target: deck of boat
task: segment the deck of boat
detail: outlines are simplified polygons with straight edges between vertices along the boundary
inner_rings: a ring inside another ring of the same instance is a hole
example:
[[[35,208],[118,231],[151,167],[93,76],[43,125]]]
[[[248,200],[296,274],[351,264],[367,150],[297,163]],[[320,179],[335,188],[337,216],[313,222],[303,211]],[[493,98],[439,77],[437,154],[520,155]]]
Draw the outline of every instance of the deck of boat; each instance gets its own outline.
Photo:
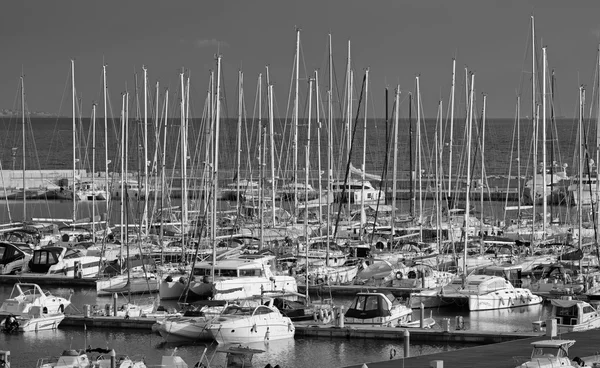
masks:
[[[365,362],[369,368],[416,367],[432,367],[431,363],[435,361],[443,361],[443,367],[478,367],[501,368],[513,368],[529,360],[532,349],[531,342],[550,339],[545,336],[538,336],[511,341],[468,348],[414,357],[406,358],[401,363],[398,359],[379,362]],[[569,333],[560,335],[560,339],[570,339],[578,341],[569,350],[569,358],[593,356],[600,352],[600,329]],[[361,368],[362,364],[347,367],[350,368]]]

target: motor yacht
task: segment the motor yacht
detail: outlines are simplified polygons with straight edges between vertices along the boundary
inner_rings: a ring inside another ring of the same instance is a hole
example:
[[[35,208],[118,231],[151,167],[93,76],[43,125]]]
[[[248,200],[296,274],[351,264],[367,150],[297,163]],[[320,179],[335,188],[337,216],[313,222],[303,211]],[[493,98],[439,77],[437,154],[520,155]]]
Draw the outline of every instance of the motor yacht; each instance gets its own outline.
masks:
[[[502,277],[496,276],[472,274],[464,278],[460,277],[456,278],[449,284],[442,288],[440,294],[441,298],[447,302],[466,307],[471,311],[486,310],[490,310],[519,307],[533,305],[542,303],[542,297],[533,294],[529,289],[521,288],[515,288],[509,281]]]
[[[56,247],[48,247],[34,250],[33,255],[28,264],[29,272],[34,273],[53,275],[63,275],[71,278],[96,277],[99,272],[101,258],[96,256],[86,256],[83,251],[79,249],[54,246]]]
[[[49,314],[64,313],[65,309],[71,304],[70,297],[68,299],[61,297],[55,296],[47,292],[42,291],[39,285],[31,283],[16,283],[13,288],[9,297],[4,301],[0,307],[0,315],[5,316],[10,315],[17,316],[26,315],[32,307],[40,307],[43,314]]]
[[[295,331],[295,327],[290,318],[283,315],[273,304],[273,300],[271,298],[267,303],[252,307],[244,307],[237,305],[231,305],[227,306],[220,316],[215,319],[209,324],[208,328],[214,340],[221,344],[244,343],[270,341],[286,339],[293,339]]]

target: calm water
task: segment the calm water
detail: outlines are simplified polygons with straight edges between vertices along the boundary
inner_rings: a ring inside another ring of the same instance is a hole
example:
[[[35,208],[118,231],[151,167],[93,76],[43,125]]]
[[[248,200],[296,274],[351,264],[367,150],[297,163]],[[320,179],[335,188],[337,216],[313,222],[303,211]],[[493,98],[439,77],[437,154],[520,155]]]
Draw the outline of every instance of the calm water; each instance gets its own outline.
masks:
[[[145,356],[147,364],[152,365],[159,364],[162,355],[170,355],[176,346],[179,355],[192,365],[198,360],[206,346],[208,357],[214,357],[214,363],[222,363],[222,354],[214,355],[216,344],[197,344],[187,345],[165,344],[161,337],[147,331],[100,329],[84,331],[78,328],[62,327],[56,331],[46,331],[7,335],[0,333],[0,349],[10,350],[13,358],[13,367],[34,367],[38,358],[57,355],[67,348],[83,348],[87,345],[104,348],[108,347],[115,348],[118,353],[127,354],[131,356]],[[259,344],[254,346],[266,352],[255,356],[255,367],[264,367],[267,363],[278,364],[287,368],[301,368],[313,366],[317,360],[322,367],[340,367],[390,359],[390,355],[398,359],[403,356],[402,341],[378,340],[365,339],[357,340],[311,338],[271,342],[267,345]],[[531,322],[548,315],[549,307],[540,305],[530,307],[496,311],[474,312],[446,308],[427,310],[426,317],[430,312],[439,324],[434,327],[439,330],[441,318],[451,318],[451,326],[455,327],[454,318],[459,315],[464,316],[466,329],[503,332],[524,331],[531,331]],[[67,312],[81,312],[83,304],[97,304],[101,306],[111,302],[110,297],[97,297],[94,290],[76,288],[72,297],[73,306],[68,308]],[[411,347],[411,356],[421,355],[464,348],[473,345],[455,344],[435,344],[413,343]],[[54,295],[69,296],[70,288],[48,288]],[[10,293],[12,286],[0,285],[0,300],[4,300]],[[337,304],[347,304],[350,300],[346,298],[334,298]],[[418,318],[419,311],[415,311],[413,318]]]

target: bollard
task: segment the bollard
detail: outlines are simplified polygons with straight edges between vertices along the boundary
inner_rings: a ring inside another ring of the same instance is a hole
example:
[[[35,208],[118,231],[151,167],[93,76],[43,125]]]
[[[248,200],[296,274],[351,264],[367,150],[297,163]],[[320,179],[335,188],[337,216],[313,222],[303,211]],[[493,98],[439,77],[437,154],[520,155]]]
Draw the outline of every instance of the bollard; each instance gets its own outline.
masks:
[[[340,306],[339,311],[339,324],[338,324],[340,328],[344,328],[344,307],[342,306]]]
[[[420,306],[420,328],[423,329],[424,327],[424,311],[425,313],[424,306],[424,305],[421,301]]]
[[[89,318],[91,314],[90,307],[90,305],[89,304],[85,304],[83,305],[84,317]]]
[[[403,341],[404,349],[404,357],[406,358],[410,356],[410,333],[406,328],[404,331],[404,337]]]
[[[443,360],[435,360],[430,362],[430,368],[443,368]]]
[[[114,293],[113,296],[113,316],[117,317],[117,301],[118,297],[117,293]]]
[[[110,357],[110,367],[112,368],[116,368],[116,354],[113,348],[109,353]]]

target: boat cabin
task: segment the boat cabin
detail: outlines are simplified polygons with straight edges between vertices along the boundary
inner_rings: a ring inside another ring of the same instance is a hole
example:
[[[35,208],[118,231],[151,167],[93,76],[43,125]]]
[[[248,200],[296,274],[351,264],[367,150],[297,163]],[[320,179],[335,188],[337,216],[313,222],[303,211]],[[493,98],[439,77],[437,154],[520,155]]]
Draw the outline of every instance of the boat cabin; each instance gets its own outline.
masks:
[[[76,259],[84,257],[83,251],[74,248],[54,247],[48,247],[36,250],[35,250],[31,259],[29,262],[29,268],[32,273],[47,273],[53,265],[64,259]]]
[[[553,307],[552,314],[553,318],[556,318],[558,327],[565,326],[572,326],[575,328],[580,325],[592,328],[600,326],[600,316],[597,310],[587,302],[579,300],[559,299],[552,299],[551,302]]]
[[[212,276],[212,269],[214,268],[215,272],[214,276],[219,277],[270,277],[272,274],[272,267],[275,267],[273,256],[267,257],[249,254],[233,258],[221,260],[213,264],[212,262],[202,262],[196,265],[193,272],[194,276],[198,276],[207,277]]]
[[[23,271],[23,268],[26,267],[27,263],[32,256],[32,250],[26,245],[19,245],[6,242],[0,242],[0,274],[15,274],[18,272]]]
[[[576,342],[573,340],[544,340],[531,343],[533,347],[533,349],[530,361],[520,366],[524,367],[533,366],[572,366],[568,354],[568,349]]]
[[[254,354],[262,353],[265,350],[254,349],[240,345],[238,346],[231,346],[224,348],[218,348],[216,351],[219,353],[226,353],[226,367],[237,368],[253,368],[252,361]]]

